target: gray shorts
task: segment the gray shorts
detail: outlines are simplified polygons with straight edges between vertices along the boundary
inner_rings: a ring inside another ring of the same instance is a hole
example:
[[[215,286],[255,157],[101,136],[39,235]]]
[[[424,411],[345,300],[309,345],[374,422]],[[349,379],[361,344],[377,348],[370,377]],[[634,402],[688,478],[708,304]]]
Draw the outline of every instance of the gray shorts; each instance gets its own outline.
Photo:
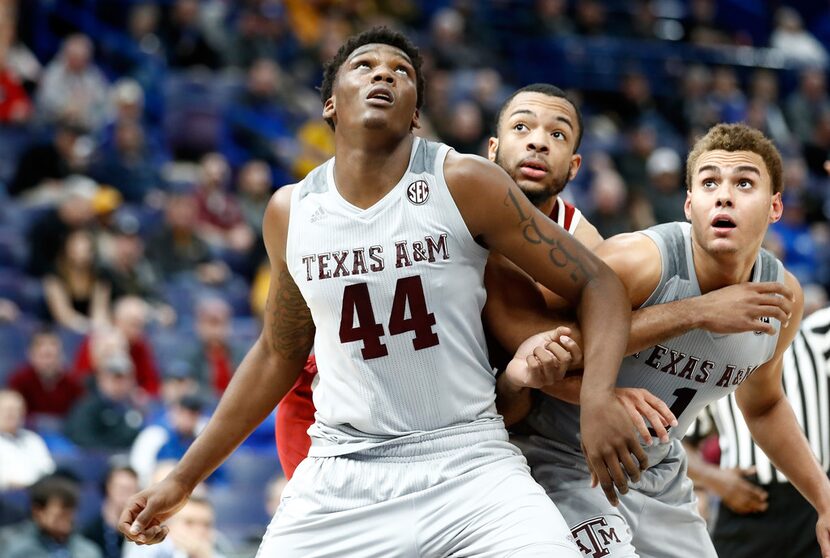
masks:
[[[687,477],[687,457],[680,441],[674,440],[656,451],[650,451],[650,463],[654,463],[641,477],[639,482],[631,485],[628,493],[621,496],[619,505],[615,507],[609,503],[600,487],[591,488],[588,470],[583,456],[556,446],[548,440],[537,436],[523,436],[512,438],[525,454],[534,477],[545,489],[564,517],[583,556],[615,558],[718,558],[704,521],[697,512],[697,501],[691,480]],[[661,460],[657,461],[654,455],[658,453]]]
[[[268,528],[259,550],[258,558],[297,558],[348,557],[367,558],[474,557],[478,558],[543,557],[581,558],[564,519],[540,486],[531,477],[524,458],[509,441],[500,424],[497,429],[478,427],[448,436],[425,435],[415,443],[410,442],[337,457],[308,458],[302,462],[284,491],[280,507]]]

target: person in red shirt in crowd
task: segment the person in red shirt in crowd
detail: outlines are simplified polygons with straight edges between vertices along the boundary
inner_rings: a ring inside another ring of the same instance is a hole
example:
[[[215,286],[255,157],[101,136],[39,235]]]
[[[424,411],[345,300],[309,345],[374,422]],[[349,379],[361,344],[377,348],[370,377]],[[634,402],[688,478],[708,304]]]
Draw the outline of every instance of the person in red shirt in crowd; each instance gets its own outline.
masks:
[[[80,382],[69,375],[65,368],[62,341],[52,330],[42,329],[32,334],[25,364],[21,365],[9,378],[8,387],[22,395],[25,401],[29,419],[41,415],[50,415],[56,417],[64,417],[72,406],[82,395],[84,390]]]
[[[129,355],[133,365],[137,384],[142,389],[148,394],[154,397],[158,395],[160,386],[159,375],[154,355],[150,344],[145,335],[148,309],[146,302],[139,298],[131,296],[125,296],[116,301],[113,311],[113,326],[126,337],[129,347]],[[91,338],[89,335],[82,343],[77,352],[72,374],[75,378],[82,380],[91,374],[94,368],[92,363],[91,348]]]
[[[230,338],[232,309],[222,298],[210,297],[199,301],[196,306],[196,333],[199,341],[198,345],[187,360],[194,371],[204,395],[218,398],[225,391],[236,368],[244,357],[246,348],[234,344]]]

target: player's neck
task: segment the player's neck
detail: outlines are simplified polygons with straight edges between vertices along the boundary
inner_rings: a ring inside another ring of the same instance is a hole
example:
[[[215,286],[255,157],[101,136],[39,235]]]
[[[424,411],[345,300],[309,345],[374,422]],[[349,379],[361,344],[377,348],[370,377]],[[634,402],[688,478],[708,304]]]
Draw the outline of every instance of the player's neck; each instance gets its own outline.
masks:
[[[707,293],[728,286],[749,281],[758,253],[758,249],[741,253],[719,254],[711,254],[693,240],[692,247],[694,266],[701,294]]]
[[[537,206],[538,209],[546,216],[550,215],[557,201],[558,197],[557,195],[554,195]]]
[[[341,196],[353,205],[363,208],[370,207],[388,193],[400,180],[408,168],[414,136],[408,133],[402,140],[390,145],[378,145],[374,143],[362,142],[360,138],[336,137],[334,176],[337,189]]]

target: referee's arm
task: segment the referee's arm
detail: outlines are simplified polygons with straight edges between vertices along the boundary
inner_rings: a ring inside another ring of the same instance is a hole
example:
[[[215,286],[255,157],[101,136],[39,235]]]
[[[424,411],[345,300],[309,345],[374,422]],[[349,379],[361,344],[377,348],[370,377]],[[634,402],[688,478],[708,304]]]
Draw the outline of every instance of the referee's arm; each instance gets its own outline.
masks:
[[[830,557],[830,481],[813,454],[806,438],[800,428],[794,413],[784,393],[782,377],[783,369],[783,354],[794,338],[799,328],[803,306],[803,293],[796,279],[788,271],[785,282],[793,289],[796,297],[791,320],[781,331],[775,352],[771,360],[759,368],[736,392],[736,399],[752,436],[777,469],[781,471],[815,508],[819,515],[816,531],[823,556]]]

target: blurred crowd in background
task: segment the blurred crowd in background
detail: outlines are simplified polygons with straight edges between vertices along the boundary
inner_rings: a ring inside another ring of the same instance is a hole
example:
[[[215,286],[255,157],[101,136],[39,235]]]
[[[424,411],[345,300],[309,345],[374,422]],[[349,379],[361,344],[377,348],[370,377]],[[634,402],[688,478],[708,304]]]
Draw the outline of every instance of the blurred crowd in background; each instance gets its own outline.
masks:
[[[0,526],[29,517],[29,502],[43,506],[34,523],[65,543],[70,536],[59,514],[45,512],[55,503],[96,545],[75,540],[76,556],[122,556],[114,514],[127,496],[181,456],[200,429],[259,330],[269,273],[260,232],[264,208],[276,187],[295,182],[333,155],[333,134],[320,117],[322,65],[352,33],[380,23],[405,30],[426,56],[427,88],[419,135],[448,143],[460,151],[484,154],[500,104],[517,86],[546,81],[572,91],[584,115],[583,168],[565,192],[605,236],[684,218],[685,156],[691,141],[716,122],[747,122],[771,137],[784,155],[785,217],[771,228],[767,244],[811,292],[830,289],[830,180],[823,166],[830,153],[830,94],[827,83],[830,46],[830,5],[826,2],[756,2],[749,0],[420,0],[0,0],[0,386],[0,484]],[[271,421],[267,422],[211,479],[172,542],[201,557],[250,553],[278,499],[278,479],[268,508],[262,486],[279,475]],[[30,540],[30,532],[0,530],[0,546]],[[129,556],[164,556],[151,549],[130,549]],[[30,556],[25,545],[8,556]]]

